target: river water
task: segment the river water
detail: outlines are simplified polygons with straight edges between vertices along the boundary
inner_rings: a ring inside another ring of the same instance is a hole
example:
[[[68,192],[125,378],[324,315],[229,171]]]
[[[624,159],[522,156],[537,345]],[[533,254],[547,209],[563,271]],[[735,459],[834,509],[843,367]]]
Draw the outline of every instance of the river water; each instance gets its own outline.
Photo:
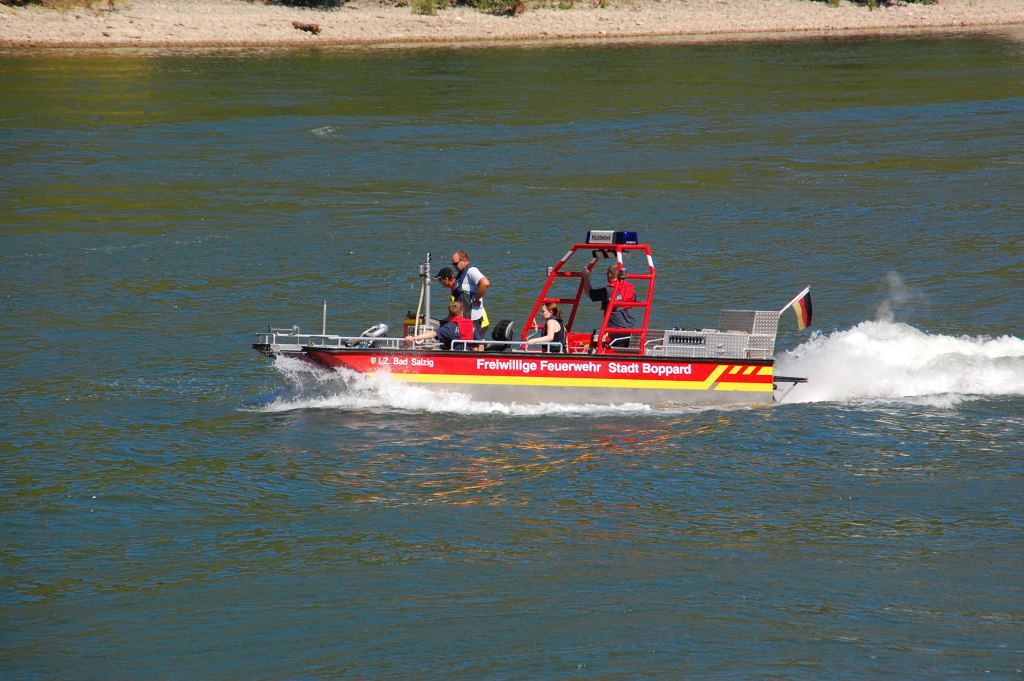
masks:
[[[0,677],[12,680],[641,679],[998,679],[1024,674],[1024,460],[1024,229],[1024,35],[876,38],[733,44],[355,51],[157,51],[9,52],[0,54],[3,310],[0,528]],[[659,275],[654,326],[713,326],[719,308],[778,309],[806,284],[813,285],[815,325],[801,334],[787,312],[777,345],[779,372],[810,378],[777,407],[702,410],[626,405],[611,408],[488,404],[380,383],[348,385],[267,361],[249,348],[268,323],[318,330],[325,300],[330,331],[354,333],[380,320],[396,325],[416,302],[415,267],[429,250],[438,265],[464,247],[492,280],[491,317],[523,318],[549,264],[592,228],[634,229],[652,246]]]

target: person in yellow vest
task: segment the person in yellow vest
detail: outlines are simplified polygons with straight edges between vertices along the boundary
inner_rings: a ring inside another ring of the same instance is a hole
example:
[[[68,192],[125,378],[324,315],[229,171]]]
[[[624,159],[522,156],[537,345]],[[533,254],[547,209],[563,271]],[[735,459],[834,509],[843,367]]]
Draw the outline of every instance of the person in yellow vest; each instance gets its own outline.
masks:
[[[467,316],[472,319],[476,328],[480,331],[482,336],[489,323],[483,303],[483,299],[490,287],[489,279],[475,265],[471,263],[468,254],[463,249],[452,254],[452,266],[457,272],[452,291],[453,298],[462,302],[464,310],[468,310]]]
[[[457,277],[456,271],[449,267],[443,267],[437,274],[435,278],[442,286],[448,290],[450,296],[449,301],[456,300],[456,295],[454,289]],[[482,319],[480,325],[480,329],[486,329],[489,325],[489,320],[486,309],[484,307]],[[481,330],[481,339],[483,333]]]

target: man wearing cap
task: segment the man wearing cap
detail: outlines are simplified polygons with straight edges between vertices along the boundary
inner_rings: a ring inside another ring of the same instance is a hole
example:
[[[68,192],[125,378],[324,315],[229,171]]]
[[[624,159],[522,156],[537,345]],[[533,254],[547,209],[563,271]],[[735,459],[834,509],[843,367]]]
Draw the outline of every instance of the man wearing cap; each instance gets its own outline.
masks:
[[[453,289],[456,279],[456,273],[451,267],[443,267],[438,272],[435,278],[442,286],[448,289],[451,299],[454,300],[454,293]]]
[[[450,296],[449,302],[460,302],[460,309],[462,308],[461,301],[457,301],[456,294],[454,289],[457,278],[456,272],[451,267],[443,267],[438,272],[435,278],[448,292]],[[473,326],[474,331],[473,340],[481,340],[483,337],[479,327],[475,323]],[[473,347],[474,350],[483,350],[483,346],[481,345]]]

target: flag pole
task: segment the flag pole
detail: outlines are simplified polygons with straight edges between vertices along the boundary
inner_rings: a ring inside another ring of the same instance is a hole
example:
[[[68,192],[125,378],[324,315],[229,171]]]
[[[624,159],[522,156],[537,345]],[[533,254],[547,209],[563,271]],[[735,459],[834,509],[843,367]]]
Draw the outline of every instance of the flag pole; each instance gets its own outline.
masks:
[[[809,292],[810,286],[808,285],[782,308],[779,312],[780,315],[793,305],[805,295]]]

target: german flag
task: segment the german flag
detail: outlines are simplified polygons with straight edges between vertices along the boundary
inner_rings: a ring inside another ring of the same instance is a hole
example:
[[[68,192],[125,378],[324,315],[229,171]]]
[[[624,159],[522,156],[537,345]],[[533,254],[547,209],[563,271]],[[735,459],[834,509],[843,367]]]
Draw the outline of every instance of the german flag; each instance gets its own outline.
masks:
[[[796,315],[798,329],[802,330],[806,328],[811,324],[812,316],[812,304],[810,292],[810,286],[808,286],[796,296],[785,306],[781,309],[780,314],[788,308],[792,306]]]
[[[796,316],[798,329],[803,330],[811,324],[812,316],[812,301],[809,286],[802,295],[794,302],[793,307]]]

